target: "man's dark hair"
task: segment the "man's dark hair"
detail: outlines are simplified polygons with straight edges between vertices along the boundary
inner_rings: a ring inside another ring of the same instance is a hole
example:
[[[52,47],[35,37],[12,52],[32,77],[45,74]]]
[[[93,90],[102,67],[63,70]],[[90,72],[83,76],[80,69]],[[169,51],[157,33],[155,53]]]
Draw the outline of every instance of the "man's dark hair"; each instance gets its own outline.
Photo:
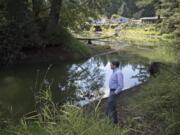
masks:
[[[112,60],[111,64],[117,66],[115,67],[119,67],[120,64],[118,60]]]

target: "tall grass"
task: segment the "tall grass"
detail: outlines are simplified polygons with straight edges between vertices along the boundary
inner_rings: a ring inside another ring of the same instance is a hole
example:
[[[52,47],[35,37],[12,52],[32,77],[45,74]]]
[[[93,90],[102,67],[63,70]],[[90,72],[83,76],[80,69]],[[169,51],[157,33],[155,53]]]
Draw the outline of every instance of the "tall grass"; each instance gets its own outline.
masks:
[[[1,131],[0,130],[0,134],[7,135],[122,135],[126,133],[126,130],[122,130],[115,126],[113,124],[110,120],[98,111],[97,106],[94,111],[90,113],[84,112],[83,109],[73,105],[69,104],[67,104],[63,106],[59,106],[55,104],[52,100],[51,85],[47,85],[45,86],[40,86],[40,91],[36,95],[35,100],[36,106],[36,110],[27,114],[22,118],[18,124],[13,124],[11,123],[5,130]]]

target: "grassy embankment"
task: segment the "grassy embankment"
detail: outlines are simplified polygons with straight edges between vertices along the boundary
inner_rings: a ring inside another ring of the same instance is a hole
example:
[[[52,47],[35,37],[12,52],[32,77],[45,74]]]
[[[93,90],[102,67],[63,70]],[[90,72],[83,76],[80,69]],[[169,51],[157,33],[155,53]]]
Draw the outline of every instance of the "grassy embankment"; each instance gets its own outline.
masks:
[[[162,34],[159,29],[155,28],[157,27],[153,25],[142,25],[144,26],[132,27],[133,26],[128,27],[124,27],[120,32],[120,40],[127,42],[133,45],[144,46],[149,46],[151,47],[159,45],[166,45],[172,42],[173,39],[174,41],[174,36],[171,34]]]
[[[38,47],[40,48],[35,48],[34,51],[43,50],[44,55],[45,59],[50,60],[48,61],[59,60],[67,60],[78,59],[86,57],[90,55],[90,52],[88,48],[81,42],[76,39],[65,29],[60,27],[61,28],[58,28],[54,34],[48,36],[43,42],[45,42],[45,47],[43,46]],[[26,49],[30,56],[31,57],[32,53],[34,53],[35,52],[31,52],[31,47],[30,49]],[[38,57],[36,58],[43,59],[40,54],[36,56]],[[33,57],[31,58],[32,60],[33,58]]]
[[[89,46],[85,45],[87,44],[86,42],[82,42],[76,39],[70,32],[63,28],[59,28],[54,34],[50,35],[44,39],[43,40],[44,43],[38,46],[28,46],[22,47],[21,52],[23,54],[23,58],[22,56],[16,60],[15,59],[15,63],[35,63],[59,61],[76,60],[87,58],[88,58],[93,55],[95,55],[99,53],[111,51],[111,48],[108,46]]]

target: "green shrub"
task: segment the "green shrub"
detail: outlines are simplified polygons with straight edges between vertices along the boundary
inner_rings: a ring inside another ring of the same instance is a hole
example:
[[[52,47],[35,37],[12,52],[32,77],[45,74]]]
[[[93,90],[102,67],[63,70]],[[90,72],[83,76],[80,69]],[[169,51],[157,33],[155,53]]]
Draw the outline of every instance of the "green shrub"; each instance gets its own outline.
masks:
[[[46,40],[47,42],[46,44],[48,45],[49,44],[53,46],[56,45],[61,46],[66,50],[73,53],[77,53],[82,56],[86,56],[89,55],[89,51],[87,47],[82,43],[73,37],[72,36],[67,30],[67,29],[64,28],[60,26],[56,29],[56,32],[48,36]]]
[[[40,49],[38,48],[43,48],[46,46],[60,46],[65,50],[68,52],[75,53],[83,57],[89,55],[89,52],[87,48],[80,42],[72,37],[72,36],[65,28],[59,27],[57,28],[56,32],[50,35],[47,35],[47,33],[43,32],[43,30],[45,26],[44,25],[40,26],[36,26],[32,21],[28,20],[26,21],[28,22],[18,23],[15,21],[9,21],[5,20],[5,21],[0,23],[0,64],[13,64],[20,59],[25,55],[23,49],[27,50],[31,48],[35,48]],[[39,22],[40,24],[44,24],[46,22]]]
[[[27,47],[36,46],[39,44],[40,44],[37,34],[37,28],[31,23],[25,24],[27,23],[22,23],[20,24],[15,21],[7,21],[7,20],[5,21],[0,23],[0,62],[1,60],[0,64],[8,64],[15,63],[15,62],[18,58],[22,57],[21,49]]]

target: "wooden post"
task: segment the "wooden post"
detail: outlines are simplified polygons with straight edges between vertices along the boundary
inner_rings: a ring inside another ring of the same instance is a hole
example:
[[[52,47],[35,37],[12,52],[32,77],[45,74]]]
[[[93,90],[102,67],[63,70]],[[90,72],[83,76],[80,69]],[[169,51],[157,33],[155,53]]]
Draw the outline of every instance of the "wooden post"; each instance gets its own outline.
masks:
[[[88,44],[92,44],[92,43],[91,39],[88,39]]]

